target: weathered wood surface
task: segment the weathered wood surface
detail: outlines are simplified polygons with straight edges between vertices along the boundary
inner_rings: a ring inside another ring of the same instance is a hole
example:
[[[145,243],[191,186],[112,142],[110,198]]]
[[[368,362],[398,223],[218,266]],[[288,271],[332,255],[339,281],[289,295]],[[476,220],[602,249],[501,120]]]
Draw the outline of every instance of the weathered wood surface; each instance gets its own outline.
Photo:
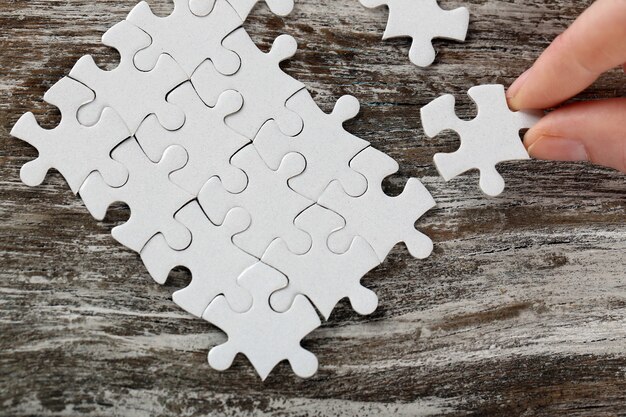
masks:
[[[343,303],[328,323],[305,340],[305,346],[319,355],[320,373],[308,380],[298,380],[284,363],[263,384],[242,357],[225,373],[213,372],[206,362],[207,349],[225,339],[217,329],[186,314],[170,301],[170,294],[190,278],[181,270],[162,288],[151,280],[135,254],[115,243],[109,229],[129,214],[122,206],[115,209],[104,223],[96,223],[56,173],[40,187],[29,188],[19,182],[19,167],[37,152],[7,134],[21,113],[32,109],[48,127],[58,122],[58,113],[41,101],[44,92],[84,54],[94,53],[100,63],[115,66],[115,54],[98,44],[101,34],[129,12],[135,0],[2,0],[0,7],[0,196],[0,415],[118,415],[122,416],[195,415],[345,415],[626,416],[626,177],[615,172],[583,164],[528,162],[503,164],[508,189],[502,197],[487,200],[477,189],[475,174],[444,184],[431,163],[434,152],[454,150],[458,143],[453,134],[429,141],[420,128],[419,108],[442,93],[454,93],[461,99],[459,113],[469,119],[474,111],[463,92],[480,83],[510,83],[591,1],[569,0],[463,0],[473,14],[467,43],[436,42],[440,53],[435,66],[422,70],[408,63],[408,40],[380,41],[387,12],[362,8],[356,0],[300,0],[294,13],[285,20],[271,15],[264,7],[257,7],[246,26],[263,49],[280,33],[290,33],[299,40],[299,52],[284,68],[307,85],[327,111],[341,94],[353,94],[363,102],[363,113],[347,128],[396,158],[402,171],[385,185],[394,194],[409,176],[421,177],[440,204],[418,224],[436,241],[435,254],[425,261],[413,260],[401,246],[364,281],[380,295],[380,309],[371,317],[359,317]],[[624,74],[616,70],[602,78],[582,98],[625,96]],[[171,7],[166,0],[150,1],[164,16]],[[460,1],[443,2],[445,8],[460,5]]]

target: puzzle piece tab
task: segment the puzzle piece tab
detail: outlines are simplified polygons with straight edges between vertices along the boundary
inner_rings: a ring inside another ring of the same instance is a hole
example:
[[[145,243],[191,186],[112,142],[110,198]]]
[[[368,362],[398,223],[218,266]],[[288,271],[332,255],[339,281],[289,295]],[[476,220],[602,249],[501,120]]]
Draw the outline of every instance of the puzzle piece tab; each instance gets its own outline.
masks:
[[[76,119],[76,114],[80,106],[93,100],[93,92],[83,84],[66,77],[57,82],[43,97],[46,102],[59,108],[62,118],[58,126],[50,130],[41,128],[32,113],[26,113],[20,118],[11,131],[11,135],[28,143],[37,148],[39,154],[37,158],[23,166],[20,173],[22,181],[29,186],[35,186],[42,183],[49,169],[56,168],[66,180],[72,191],[76,194],[84,181],[93,171],[98,171],[107,185],[121,187],[128,180],[128,170],[121,164],[110,157],[112,149],[131,135],[121,117],[112,108],[105,108],[96,124],[91,127],[82,126]]]
[[[288,283],[287,278],[271,267],[260,262],[247,269],[239,278],[239,284],[251,292],[253,299],[252,309],[244,313],[235,313],[222,295],[211,302],[202,317],[228,334],[228,342],[211,349],[208,356],[209,363],[214,369],[221,370],[229,369],[237,353],[243,353],[249,360],[264,381],[273,368],[284,359],[288,360],[294,372],[301,377],[310,377],[317,371],[318,363],[316,356],[301,347],[300,342],[305,336],[320,326],[321,322],[315,310],[304,296],[298,295],[288,311],[284,313],[279,313],[271,309],[268,299],[273,292],[285,287]]]
[[[294,4],[294,0],[265,0],[272,13],[281,16],[286,16],[293,10]],[[241,19],[245,20],[255,5],[260,0],[228,0],[239,15]]]
[[[283,160],[279,169],[274,171],[267,167],[253,146],[248,145],[233,156],[232,163],[243,170],[248,175],[248,184],[245,190],[237,195],[227,192],[218,178],[212,178],[202,189],[198,197],[201,206],[214,223],[221,224],[227,212],[234,207],[242,207],[252,215],[252,225],[244,232],[233,237],[233,241],[237,246],[260,259],[269,245],[276,238],[282,238],[294,253],[305,253],[311,246],[310,235],[295,227],[294,220],[296,216],[314,203],[288,188],[287,181],[304,170],[305,161],[301,154],[289,153]]]
[[[239,69],[240,61],[236,53],[222,46],[222,40],[243,23],[236,12],[226,0],[215,0],[208,13],[201,17],[191,12],[189,0],[174,0],[174,10],[168,17],[160,17],[153,14],[147,2],[143,1],[136,6],[128,15],[127,20],[146,32],[152,39],[152,43],[146,48],[141,50],[135,55],[134,60],[136,67],[143,71],[149,71],[153,69],[162,53],[172,57],[181,67],[189,78],[203,61],[210,60],[218,71],[223,74],[231,75]],[[204,11],[207,7],[195,1],[194,6]]]
[[[332,113],[327,115],[317,105],[307,90],[301,90],[287,101],[287,107],[302,117],[305,129],[298,135],[294,137],[284,136],[273,121],[266,122],[254,141],[254,145],[271,169],[276,169],[285,155],[290,152],[298,152],[304,156],[307,164],[304,172],[290,180],[289,184],[292,189],[312,200],[316,201],[331,181],[338,180],[349,195],[354,196],[362,195],[367,190],[367,182],[363,176],[350,168],[349,163],[353,157],[369,145],[369,143],[345,131],[342,124],[359,113],[359,104],[357,99],[351,96],[343,96],[338,100]]]
[[[148,114],[156,114],[161,124],[169,130],[176,130],[183,125],[185,118],[183,112],[175,106],[166,102],[166,94],[186,80],[186,75],[174,60],[169,55],[161,55],[154,69],[148,72],[139,71],[133,64],[133,58],[136,52],[150,44],[150,36],[129,22],[124,20],[111,28],[104,34],[102,41],[105,45],[113,47],[119,51],[121,58],[118,67],[110,71],[101,70],[90,55],[82,57],[70,72],[70,77],[80,81],[95,92],[95,100],[79,109],[78,120],[84,125],[94,125],[99,118],[103,108],[110,107],[117,111],[123,119],[132,135]]]
[[[152,277],[160,284],[164,284],[170,271],[177,266],[183,266],[189,269],[192,275],[192,280],[189,286],[174,293],[172,297],[175,303],[193,315],[200,317],[212,300],[220,294],[226,297],[230,306],[237,312],[248,311],[252,305],[252,299],[248,292],[237,284],[237,278],[249,267],[259,261],[235,246],[232,242],[232,236],[245,230],[250,224],[250,216],[244,209],[236,208],[229,211],[222,225],[217,226],[210,222],[196,201],[185,206],[175,215],[175,219],[191,231],[192,239],[191,245],[183,251],[172,250],[161,234],[154,236],[141,251],[141,257]]]
[[[468,121],[460,120],[455,113],[455,98],[451,95],[442,96],[421,109],[422,122],[426,135],[432,138],[445,130],[457,131],[461,139],[461,146],[456,152],[435,154],[434,161],[441,175],[447,181],[471,169],[478,169],[480,173],[480,187],[488,195],[497,197],[505,188],[504,180],[495,168],[497,164],[505,161],[529,159],[529,156],[520,138],[520,130],[531,127],[539,121],[542,113],[533,111],[524,111],[512,112],[507,105],[504,86],[500,85],[482,85],[470,89],[468,94],[478,108],[478,113],[475,119]]]
[[[465,8],[458,8],[450,11],[441,9],[436,0],[359,0],[366,7],[372,8],[387,5],[389,9],[389,18],[383,39],[402,37],[412,37],[412,43],[409,54],[411,62],[421,67],[426,67],[432,64],[436,56],[432,43],[433,38],[441,38],[464,41],[466,36],[469,24],[469,11]]]
[[[112,153],[112,158],[126,166],[129,171],[129,179],[122,187],[114,188],[107,185],[98,172],[91,173],[79,190],[79,195],[94,218],[101,220],[105,218],[108,207],[115,202],[123,202],[130,207],[131,215],[128,221],[112,230],[112,235],[117,241],[136,252],[140,252],[149,239],[158,233],[162,233],[170,247],[180,250],[185,249],[192,242],[189,230],[173,218],[175,213],[195,197],[170,181],[168,177],[170,173],[184,166],[187,160],[187,154],[181,146],[173,146],[167,149],[158,163],[151,162],[141,149],[135,139],[131,138],[119,145]]]
[[[358,236],[351,242],[350,249],[344,254],[337,254],[330,251],[327,245],[328,236],[334,231],[342,228],[345,224],[341,216],[318,205],[314,205],[303,212],[295,221],[296,226],[312,235],[312,248],[303,255],[294,255],[281,240],[274,240],[261,260],[288,276],[289,285],[271,296],[271,307],[280,312],[287,311],[298,294],[305,294],[327,320],[338,301],[347,296],[354,310],[360,314],[370,314],[376,309],[378,302],[376,294],[360,284],[361,278],[380,263],[377,255],[369,244],[362,238]]]
[[[169,146],[178,145],[183,146],[189,155],[189,160],[183,168],[170,174],[170,179],[182,188],[193,194],[197,195],[206,182],[213,176],[219,177],[226,190],[235,194],[244,190],[247,184],[247,178],[244,172],[230,163],[230,158],[250,141],[227,126],[224,121],[225,116],[236,112],[242,107],[243,101],[241,95],[231,90],[223,92],[214,108],[206,106],[198,96],[189,82],[182,85],[169,94],[168,101],[185,111],[186,121],[182,128],[175,131],[170,131],[162,127],[155,116],[149,116],[140,127],[135,136],[150,159],[157,162]]]
[[[435,201],[420,181],[414,178],[409,179],[402,194],[392,198],[383,192],[381,184],[384,178],[398,171],[398,163],[386,154],[369,147],[356,156],[351,163],[351,167],[365,176],[368,182],[368,188],[364,195],[354,198],[346,194],[338,182],[331,183],[319,200],[319,204],[336,212],[346,220],[346,227],[330,235],[328,242],[330,249],[337,253],[346,253],[355,237],[360,235],[370,244],[382,262],[397,243],[404,242],[412,256],[422,259],[429,256],[433,248],[432,242],[427,236],[416,230],[414,225],[417,220],[435,205]]]
[[[298,91],[304,88],[303,84],[283,72],[279,66],[280,62],[294,55],[297,48],[296,39],[287,35],[280,35],[275,41],[269,53],[264,53],[258,49],[244,29],[240,28],[225,38],[222,44],[237,53],[241,60],[241,66],[237,72],[229,77],[218,72],[211,61],[205,61],[192,76],[192,82],[199,95],[206,104],[213,107],[221,93],[227,90],[236,90],[243,96],[244,104],[240,111],[226,118],[226,122],[231,128],[252,140],[265,122],[271,119],[275,120],[283,133],[293,137],[302,131],[303,123],[301,118],[285,106],[287,100]]]

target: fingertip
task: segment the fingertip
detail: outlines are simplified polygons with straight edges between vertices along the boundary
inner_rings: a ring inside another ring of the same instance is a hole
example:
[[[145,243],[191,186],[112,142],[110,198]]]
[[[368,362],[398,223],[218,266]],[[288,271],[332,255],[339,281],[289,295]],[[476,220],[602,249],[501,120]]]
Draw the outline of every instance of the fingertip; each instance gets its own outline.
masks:
[[[578,161],[589,161],[589,156],[584,144],[579,140],[561,137],[540,136],[534,143],[529,146],[528,151],[530,156],[536,159],[544,160],[565,161],[575,162]]]
[[[523,95],[521,93],[530,75],[532,67],[527,70],[516,79],[509,88],[506,93],[507,100],[509,105],[511,109],[516,110],[520,110],[524,108],[522,99]]]

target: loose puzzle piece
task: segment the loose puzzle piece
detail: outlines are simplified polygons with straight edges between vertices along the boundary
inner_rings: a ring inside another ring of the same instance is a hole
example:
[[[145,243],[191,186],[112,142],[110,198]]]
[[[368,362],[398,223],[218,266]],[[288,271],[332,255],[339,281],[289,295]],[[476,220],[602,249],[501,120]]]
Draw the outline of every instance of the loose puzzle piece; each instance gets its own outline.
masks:
[[[192,241],[190,246],[182,251],[172,250],[161,234],[154,236],[141,251],[141,257],[152,277],[160,284],[164,284],[170,271],[177,266],[183,266],[189,269],[192,275],[192,280],[189,286],[173,294],[173,300],[182,308],[199,318],[211,301],[219,295],[224,295],[234,310],[240,313],[249,310],[252,305],[252,299],[249,293],[237,284],[237,279],[244,270],[259,261],[235,246],[232,242],[232,236],[245,230],[250,224],[250,215],[241,208],[232,209],[227,215],[222,225],[217,226],[211,223],[195,200],[183,208],[175,215],[175,219],[191,231]]]
[[[321,322],[315,310],[304,296],[298,294],[288,312],[278,313],[272,309],[268,301],[271,293],[285,287],[288,283],[287,278],[273,268],[259,262],[248,269],[239,277],[239,284],[249,290],[253,299],[252,309],[244,313],[235,313],[223,296],[218,297],[211,303],[203,314],[204,318],[228,334],[228,342],[211,349],[208,356],[209,363],[215,370],[224,370],[229,368],[238,352],[244,354],[249,360],[264,381],[273,368],[284,359],[288,360],[295,374],[301,377],[310,377],[317,371],[318,363],[316,356],[301,347],[300,342],[305,336],[320,326]]]
[[[441,9],[436,0],[359,0],[363,5],[370,8],[387,5],[389,9],[389,21],[382,39],[387,39],[399,37],[412,37],[412,43],[409,54],[411,62],[418,66],[425,67],[431,65],[434,61],[436,53],[432,45],[433,38],[441,38],[464,41],[466,36],[469,24],[469,11],[465,8],[458,8],[450,11]]]
[[[335,254],[328,249],[327,242],[330,233],[343,227],[345,223],[339,215],[318,205],[314,205],[305,211],[296,219],[295,224],[312,236],[312,248],[303,255],[292,254],[282,240],[274,240],[261,260],[288,276],[289,285],[271,296],[271,307],[280,312],[287,311],[298,294],[305,294],[327,320],[337,302],[347,296],[354,310],[360,314],[370,314],[376,309],[378,302],[376,294],[360,285],[361,278],[380,263],[378,257],[370,245],[362,238],[357,236],[351,243],[350,249],[344,254]]]
[[[120,145],[112,152],[112,157],[126,166],[129,171],[128,181],[122,187],[114,188],[107,185],[98,172],[91,173],[79,190],[79,194],[91,214],[98,220],[104,219],[109,206],[116,202],[122,202],[130,206],[131,216],[126,223],[113,229],[112,234],[116,240],[134,251],[139,252],[151,237],[161,232],[170,246],[179,250],[185,249],[191,242],[190,231],[174,219],[174,214],[183,206],[195,197],[167,179],[170,173],[184,166],[187,160],[187,154],[181,146],[173,146],[167,149],[158,163],[152,163],[132,137]]]
[[[302,131],[303,123],[301,118],[285,106],[287,99],[305,86],[283,72],[279,66],[280,62],[294,55],[297,48],[296,39],[287,35],[281,35],[275,41],[269,53],[264,53],[258,49],[244,29],[240,28],[224,39],[223,45],[238,54],[241,60],[241,68],[234,74],[228,77],[221,74],[210,61],[204,61],[193,75],[192,82],[199,95],[206,104],[213,107],[221,93],[230,89],[237,91],[242,94],[244,101],[243,108],[238,112],[226,118],[226,122],[230,127],[252,140],[266,120],[275,119],[284,135],[294,136]]]
[[[243,101],[240,94],[231,90],[223,92],[214,108],[206,106],[198,96],[190,83],[185,83],[168,95],[168,101],[185,111],[186,121],[182,128],[175,131],[170,131],[162,127],[155,116],[149,116],[138,130],[135,136],[148,157],[154,161],[158,161],[167,147],[174,145],[181,145],[189,155],[188,163],[181,169],[172,173],[170,177],[172,181],[192,194],[197,195],[206,182],[213,176],[218,176],[228,192],[238,193],[244,190],[247,184],[247,177],[242,170],[233,166],[230,161],[233,154],[250,142],[247,138],[235,132],[225,124],[224,119],[227,115],[234,113],[242,107]]]
[[[324,113],[317,105],[307,90],[301,90],[287,101],[287,107],[301,116],[304,122],[304,129],[299,135],[292,137],[283,135],[273,121],[266,122],[254,141],[254,145],[271,169],[276,169],[285,155],[290,152],[299,152],[306,158],[306,169],[302,174],[291,179],[288,183],[292,189],[312,200],[316,201],[331,181],[338,180],[349,195],[354,196],[362,195],[367,190],[367,183],[364,177],[348,166],[352,158],[369,145],[369,143],[345,131],[342,124],[359,113],[359,104],[357,99],[351,96],[343,96],[337,102],[331,115]]]
[[[414,224],[422,215],[435,206],[435,201],[420,181],[414,178],[409,179],[402,194],[392,198],[383,192],[381,184],[384,178],[398,171],[398,163],[385,154],[370,147],[363,151],[352,160],[351,167],[365,176],[368,182],[368,188],[365,194],[356,198],[347,195],[338,182],[331,183],[320,199],[319,204],[332,210],[344,217],[346,221],[346,227],[330,235],[328,243],[331,250],[337,253],[346,253],[355,236],[361,236],[370,244],[382,262],[397,243],[404,242],[412,256],[422,259],[429,256],[433,248],[432,242],[427,236],[416,230]]]
[[[272,13],[281,16],[286,16],[293,10],[294,4],[294,0],[265,0]],[[260,0],[228,0],[239,15],[243,21],[245,20],[255,5]]]
[[[112,108],[105,108],[98,122],[92,127],[83,126],[76,120],[76,114],[80,106],[93,100],[93,92],[81,83],[66,77],[57,82],[43,97],[46,102],[59,108],[62,118],[58,126],[50,130],[41,128],[32,113],[23,114],[13,128],[10,134],[36,147],[39,154],[37,158],[23,166],[20,173],[22,181],[29,186],[35,186],[42,183],[49,169],[54,168],[60,172],[68,183],[72,191],[76,194],[82,184],[92,171],[98,171],[108,185],[118,187],[123,185],[128,180],[128,171],[123,165],[112,159],[110,155],[113,148],[131,135],[121,117]]]
[[[495,167],[500,162],[530,158],[520,138],[520,130],[531,127],[538,122],[541,116],[541,112],[527,111],[512,112],[507,105],[504,86],[500,85],[484,85],[471,88],[468,94],[478,107],[477,117],[470,121],[460,120],[455,113],[455,98],[451,95],[442,96],[421,109],[421,118],[426,135],[432,138],[445,130],[457,131],[461,139],[461,146],[456,152],[435,154],[434,161],[442,177],[447,181],[471,169],[478,169],[480,173],[480,187],[488,195],[497,197],[505,188],[504,180]]]
[[[110,71],[101,70],[90,55],[82,57],[70,72],[70,76],[91,88],[95,93],[95,100],[79,109],[78,120],[84,125],[93,125],[98,121],[103,108],[112,107],[122,118],[133,135],[145,117],[154,113],[165,128],[172,130],[180,128],[185,120],[183,112],[175,106],[166,102],[166,94],[186,80],[186,75],[174,60],[169,55],[161,55],[154,69],[148,72],[139,71],[133,64],[133,57],[137,51],[150,44],[150,36],[127,21],[122,21],[107,31],[102,38],[103,43],[118,50],[121,57],[118,67]]]
[[[233,74],[239,69],[240,61],[236,53],[222,46],[222,40],[231,32],[242,25],[242,21],[236,12],[226,0],[216,0],[210,11],[206,16],[200,17],[191,12],[189,0],[174,0],[174,10],[168,17],[159,17],[153,14],[148,4],[144,1],[138,4],[128,15],[127,20],[134,24],[149,34],[152,39],[151,45],[135,54],[134,62],[137,68],[144,71],[153,70],[161,54],[168,54],[178,63],[189,77],[204,60],[211,60],[216,69],[223,74]]]
[[[252,225],[244,232],[233,237],[233,241],[237,246],[260,259],[272,240],[281,237],[292,251],[301,255],[311,248],[311,240],[309,235],[294,225],[294,220],[300,213],[313,204],[313,202],[298,194],[288,187],[287,181],[304,170],[305,161],[301,154],[289,153],[283,160],[279,169],[274,171],[267,167],[253,146],[248,145],[233,156],[232,163],[246,172],[248,179],[248,185],[244,191],[235,195],[226,191],[218,178],[211,178],[203,188],[198,197],[203,210],[214,223],[221,224],[227,212],[234,207],[242,207],[252,214]]]

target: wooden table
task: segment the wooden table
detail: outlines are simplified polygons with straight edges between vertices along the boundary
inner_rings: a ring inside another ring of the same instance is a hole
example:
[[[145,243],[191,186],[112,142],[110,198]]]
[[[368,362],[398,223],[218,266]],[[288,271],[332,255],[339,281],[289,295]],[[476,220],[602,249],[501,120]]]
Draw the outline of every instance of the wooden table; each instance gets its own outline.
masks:
[[[411,258],[404,247],[396,247],[385,263],[363,280],[380,295],[380,306],[375,315],[360,317],[343,301],[330,320],[306,339],[303,345],[318,355],[321,365],[317,376],[301,381],[283,362],[263,384],[245,359],[238,357],[232,369],[218,374],[205,363],[208,349],[226,339],[216,328],[183,312],[170,299],[171,293],[189,282],[189,272],[177,269],[163,288],[151,281],[138,256],[114,242],[109,230],[129,216],[126,207],[114,206],[105,222],[95,222],[56,172],[41,187],[29,188],[19,181],[19,167],[37,155],[34,149],[8,135],[21,113],[32,109],[42,124],[51,128],[60,120],[57,110],[42,102],[43,93],[84,54],[93,54],[101,65],[114,68],[117,55],[99,44],[101,33],[124,17],[136,0],[3,0],[0,5],[0,182],[0,415],[173,416],[246,414],[256,409],[258,415],[343,415],[626,416],[626,177],[613,171],[584,164],[529,161],[502,164],[508,190],[499,198],[487,198],[479,192],[475,173],[444,184],[431,162],[434,153],[455,150],[459,140],[452,134],[428,140],[420,127],[419,108],[445,92],[459,97],[459,115],[470,119],[476,113],[465,93],[474,84],[509,83],[592,1],[568,0],[481,0],[441,1],[446,8],[466,4],[473,15],[466,43],[437,41],[437,65],[422,70],[408,63],[408,39],[380,41],[388,13],[362,8],[356,0],[299,0],[295,12],[285,19],[271,15],[265,7],[257,7],[245,27],[264,50],[278,34],[287,33],[299,39],[299,53],[283,67],[306,85],[327,112],[341,94],[354,94],[362,103],[362,114],[346,128],[397,159],[402,169],[384,184],[389,194],[399,193],[407,177],[419,177],[433,193],[439,205],[417,224],[436,241],[434,254],[424,262]],[[605,76],[580,97],[591,99],[626,95],[625,76],[617,70]],[[163,16],[172,8],[167,0],[150,1]]]

